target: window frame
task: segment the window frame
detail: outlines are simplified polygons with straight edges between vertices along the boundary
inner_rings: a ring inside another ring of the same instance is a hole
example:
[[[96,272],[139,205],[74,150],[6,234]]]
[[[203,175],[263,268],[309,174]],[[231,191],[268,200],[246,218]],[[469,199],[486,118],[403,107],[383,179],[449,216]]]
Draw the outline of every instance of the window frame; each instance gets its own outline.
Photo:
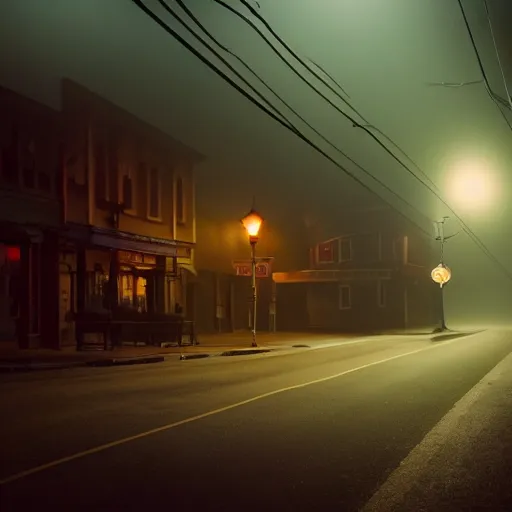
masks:
[[[124,205],[125,200],[124,179],[127,178],[131,181],[131,207],[123,209],[123,214],[134,216],[136,216],[138,210],[137,199],[137,195],[135,194],[137,173],[132,166],[126,163],[122,163],[119,167],[119,198]]]
[[[338,291],[338,304],[339,310],[347,310],[352,309],[352,289],[351,285],[345,284],[339,284]],[[343,303],[343,292],[344,288],[348,290],[348,305],[344,304]]]
[[[352,237],[343,237],[339,239],[339,248],[338,246],[339,255],[338,262],[341,263],[348,262],[353,260],[353,252]],[[344,259],[343,257],[343,253],[342,249],[343,243],[348,243],[349,251],[349,258]]]
[[[176,193],[176,221],[178,225],[186,225],[186,200],[184,190],[184,181],[182,176],[178,175],[176,179],[176,189],[175,187]],[[179,210],[180,201],[181,203],[181,213]]]
[[[111,197],[110,190],[108,145],[101,141],[94,145],[94,191],[96,204],[99,205],[109,202]],[[101,180],[99,180],[99,167],[98,163],[102,160],[103,176]],[[99,187],[101,183],[103,191],[101,194]]]
[[[162,222],[162,201],[161,178],[161,169],[157,166],[149,166],[146,171],[147,173],[146,177],[147,181],[147,198],[146,219],[157,222]],[[156,171],[157,202],[158,215],[156,216],[151,215],[151,205],[152,193],[151,187],[152,181],[152,175],[153,171]]]
[[[315,249],[315,260],[317,265],[327,265],[335,263],[334,251],[334,247],[332,247],[332,252],[332,256],[331,260],[320,260],[320,245],[324,245],[328,244],[328,243],[332,245],[335,241],[336,240],[327,240],[327,241],[316,244]]]

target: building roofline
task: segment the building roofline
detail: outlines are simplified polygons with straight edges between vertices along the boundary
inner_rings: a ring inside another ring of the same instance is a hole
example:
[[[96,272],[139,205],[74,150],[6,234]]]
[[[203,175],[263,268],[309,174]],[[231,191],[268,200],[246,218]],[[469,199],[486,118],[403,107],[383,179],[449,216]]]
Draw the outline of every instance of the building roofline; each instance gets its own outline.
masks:
[[[41,102],[31,97],[21,93],[13,89],[0,85],[0,95],[4,96],[11,96],[15,100],[29,104],[33,108],[43,115],[52,116],[56,118],[56,119],[60,118],[61,112],[49,105]]]
[[[108,108],[134,122],[161,138],[165,138],[172,143],[174,147],[180,154],[185,155],[193,159],[196,164],[205,160],[206,156],[198,152],[198,151],[183,143],[156,126],[142,119],[125,108],[104,97],[81,84],[64,76],[61,80],[61,110],[65,111],[67,91],[76,92],[83,96],[84,101],[91,100],[89,101],[105,105]]]

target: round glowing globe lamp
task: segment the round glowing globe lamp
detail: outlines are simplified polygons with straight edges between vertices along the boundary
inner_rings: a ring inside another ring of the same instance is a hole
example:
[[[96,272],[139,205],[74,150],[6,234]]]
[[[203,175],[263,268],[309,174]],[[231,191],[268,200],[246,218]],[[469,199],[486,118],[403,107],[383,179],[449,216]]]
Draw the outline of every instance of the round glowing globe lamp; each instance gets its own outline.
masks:
[[[448,267],[443,264],[440,264],[432,270],[431,275],[432,280],[436,283],[443,287],[446,283],[450,281],[451,277],[451,271]]]

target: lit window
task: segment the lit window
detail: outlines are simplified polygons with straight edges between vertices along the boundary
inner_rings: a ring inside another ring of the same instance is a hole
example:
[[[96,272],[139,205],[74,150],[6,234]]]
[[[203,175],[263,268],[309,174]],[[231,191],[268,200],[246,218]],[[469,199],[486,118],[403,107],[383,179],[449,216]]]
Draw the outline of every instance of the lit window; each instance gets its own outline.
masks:
[[[317,263],[334,263],[334,245],[332,241],[322,243],[318,244],[317,249]]]
[[[133,305],[133,275],[122,275],[121,277],[120,296],[120,300],[121,304],[128,305]]]

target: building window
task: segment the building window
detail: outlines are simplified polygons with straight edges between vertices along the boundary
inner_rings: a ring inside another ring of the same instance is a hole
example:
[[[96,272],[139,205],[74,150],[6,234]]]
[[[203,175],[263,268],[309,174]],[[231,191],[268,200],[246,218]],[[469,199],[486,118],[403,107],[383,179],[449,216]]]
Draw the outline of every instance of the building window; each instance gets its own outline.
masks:
[[[378,297],[377,296],[378,303],[378,307],[381,308],[387,307],[386,306],[387,289],[386,282],[383,280],[379,280],[378,283],[377,291]]]
[[[339,309],[342,310],[346,309],[350,309],[352,305],[351,302],[351,287],[348,285],[340,285],[339,288]]]
[[[19,185],[19,134],[16,126],[12,126],[11,139],[9,144],[1,149],[1,156],[2,160],[0,167],[3,181],[8,184],[13,185]]]
[[[160,185],[160,181],[159,170],[156,168],[151,168],[148,177],[148,207],[147,218],[155,220],[161,220],[161,204]]]
[[[108,201],[109,196],[108,191],[109,187],[107,169],[107,156],[105,146],[101,144],[96,147],[94,159],[95,165],[95,183],[96,201],[99,202]]]
[[[22,168],[23,186],[30,189],[36,188],[36,174],[35,151],[35,146],[33,140],[29,139],[25,143],[23,147],[22,154]]]
[[[342,238],[339,243],[340,243],[339,253],[340,255],[339,261],[341,262],[350,261],[352,260],[352,240],[349,238]]]
[[[120,199],[123,206],[123,213],[135,215],[137,210],[135,202],[134,191],[134,182],[135,176],[133,171],[130,166],[126,165],[121,165],[120,168],[119,179],[120,177]]]
[[[125,210],[133,210],[132,179],[130,176],[124,175],[122,179],[122,191],[123,203]]]
[[[147,312],[146,289],[147,281],[144,277],[135,276],[132,274],[124,274],[120,276],[119,299],[120,304],[127,307],[132,307],[141,312]]]
[[[176,211],[177,221],[180,225],[185,223],[185,209],[184,198],[183,181],[181,177],[178,177],[176,184]]]
[[[52,181],[48,173],[41,171],[40,170],[37,174],[38,185],[38,189],[44,192],[49,193],[52,191]]]
[[[317,263],[321,264],[334,263],[334,244],[332,240],[327,242],[321,243],[317,245]]]

